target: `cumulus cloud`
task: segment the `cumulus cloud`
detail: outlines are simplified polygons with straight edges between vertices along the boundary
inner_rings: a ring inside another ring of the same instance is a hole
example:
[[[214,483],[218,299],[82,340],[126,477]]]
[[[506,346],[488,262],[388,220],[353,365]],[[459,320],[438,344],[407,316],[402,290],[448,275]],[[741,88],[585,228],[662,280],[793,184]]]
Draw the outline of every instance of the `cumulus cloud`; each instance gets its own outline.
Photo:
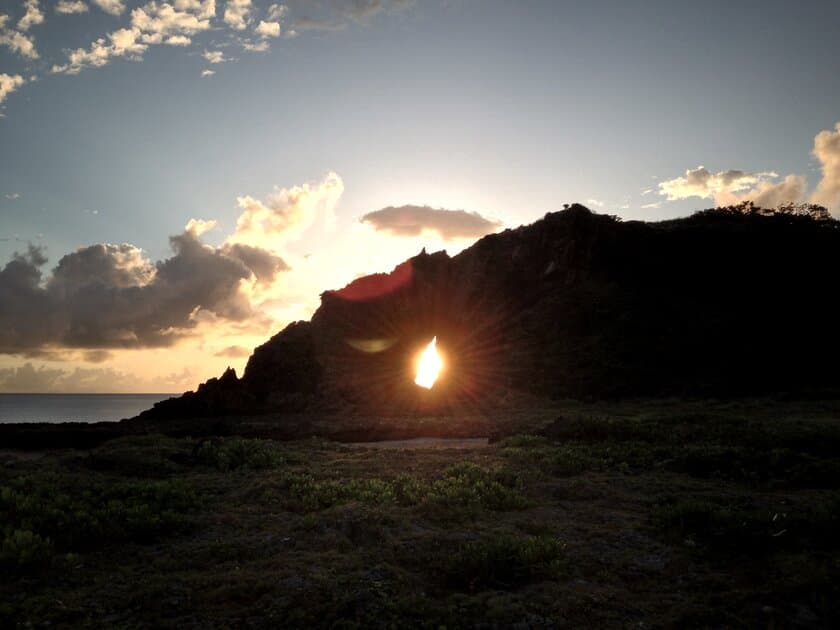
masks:
[[[20,75],[11,75],[4,73],[0,73],[0,105],[2,105],[8,95],[15,91],[27,81]],[[11,197],[7,194],[6,198],[11,199],[15,199],[18,197]]]
[[[12,200],[13,201],[18,199],[22,196],[19,193],[15,192],[11,193],[8,193],[3,196],[8,200]],[[0,75],[0,86],[2,83],[2,75]],[[2,98],[0,98],[0,102],[2,102]],[[0,91],[2,91],[1,87]]]
[[[280,22],[285,18],[288,13],[288,6],[281,4],[273,4],[269,6],[267,12],[267,16],[268,20]]]
[[[244,30],[250,21],[251,5],[251,0],[227,0],[223,17],[225,23],[235,30]]]
[[[125,9],[124,3],[120,0],[92,0],[93,3],[106,13],[116,16],[122,14]]]
[[[250,196],[237,197],[237,205],[243,211],[237,221],[236,231],[229,241],[260,246],[270,250],[275,249],[283,239],[301,232],[308,227],[320,216],[329,224],[334,222],[334,209],[344,190],[343,181],[337,174],[331,172],[321,182],[288,188],[275,188],[274,192],[263,201]]]
[[[437,232],[444,240],[462,238],[476,238],[495,231],[501,227],[501,223],[484,217],[478,213],[459,210],[436,209],[426,206],[405,205],[400,207],[387,207],[364,215],[360,221],[370,224],[377,230],[400,236],[417,236],[425,230]]]
[[[89,49],[79,48],[68,52],[68,63],[63,65],[54,65],[51,71],[54,73],[77,74],[87,67],[100,67],[106,65],[112,57],[125,57],[135,60],[140,60],[148,46],[140,41],[141,33],[138,28],[123,28],[115,31],[108,35],[108,39],[102,38],[93,43]]]
[[[5,46],[14,53],[28,59],[35,60],[40,59],[33,38],[25,33],[8,27],[9,20],[9,16],[4,14],[0,14],[0,46]]]
[[[63,14],[79,14],[87,12],[89,9],[87,4],[81,0],[59,0],[55,8],[56,13]]]
[[[222,63],[226,60],[222,51],[209,51],[205,50],[202,56],[207,61],[212,64],[217,64]]]
[[[254,32],[261,37],[265,38],[272,37],[279,37],[280,33],[280,22],[272,22],[260,21]]]
[[[243,49],[249,52],[265,52],[269,50],[269,43],[264,40],[254,42],[252,41],[245,40],[241,42]]]
[[[17,27],[21,31],[26,31],[32,26],[43,23],[44,19],[44,15],[40,9],[38,0],[24,0],[23,5],[25,12],[23,16],[19,21]]]
[[[172,3],[152,1],[131,11],[131,24],[129,28],[121,28],[111,33],[105,38],[98,38],[88,49],[80,48],[68,52],[68,63],[52,65],[52,73],[78,74],[84,68],[105,66],[113,57],[125,57],[136,61],[141,59],[149,45],[164,44],[174,46],[188,46],[192,41],[191,36],[210,29],[211,19],[215,14],[215,0],[176,0]]]
[[[217,227],[214,220],[191,219],[180,234],[170,237],[171,257],[154,263],[135,245],[100,243],[81,248],[62,257],[51,271],[46,270],[47,259],[42,248],[30,245],[25,252],[15,254],[0,271],[0,353],[42,358],[85,350],[85,361],[104,361],[108,349],[169,347],[181,339],[223,326],[240,334],[257,326],[262,330],[271,322],[266,309],[277,309],[281,275],[291,269],[278,250],[316,223],[330,226],[334,220],[334,210],[343,190],[342,179],[331,172],[320,181],[287,188],[277,188],[262,201],[249,196],[239,198],[241,213],[235,231],[218,246],[209,246],[201,237]]]
[[[212,76],[216,73],[214,70],[208,69],[204,69],[203,71],[202,69],[200,76],[203,78],[207,78]]]
[[[811,196],[811,202],[825,206],[837,213],[840,209],[840,123],[836,123],[834,130],[824,130],[816,135],[813,150],[814,155],[821,163],[822,178]]]
[[[702,166],[686,171],[684,176],[661,182],[659,186],[659,193],[670,201],[695,197],[713,199],[718,206],[750,201],[760,207],[771,208],[790,203],[800,203],[806,196],[806,180],[802,175],[790,174],[779,180],[779,175],[773,172],[750,172],[739,170],[731,170],[714,173]],[[822,176],[809,198],[809,202],[827,207],[836,214],[840,213],[840,123],[836,123],[834,130],[821,130],[814,138],[813,156],[820,162]]]
[[[740,170],[729,170],[712,173],[702,165],[694,169],[687,169],[684,176],[664,181],[659,184],[659,192],[670,201],[685,199],[690,197],[709,198],[714,198],[720,195],[737,193],[747,190],[760,183],[776,177],[775,173],[770,172],[752,173]]]
[[[217,248],[202,243],[199,237],[207,222],[191,222],[191,228],[169,239],[173,256],[153,264],[138,247],[128,244],[97,244],[82,248],[61,258],[48,277],[41,275],[47,261],[41,249],[32,246],[24,253],[16,253],[0,272],[0,353],[19,353],[39,348],[57,347],[94,349],[156,347],[169,346],[189,333],[196,325],[199,313],[205,311],[220,319],[239,322],[259,316],[250,301],[247,288],[250,283],[271,283],[278,273],[289,268],[279,256],[254,246],[228,244]]]

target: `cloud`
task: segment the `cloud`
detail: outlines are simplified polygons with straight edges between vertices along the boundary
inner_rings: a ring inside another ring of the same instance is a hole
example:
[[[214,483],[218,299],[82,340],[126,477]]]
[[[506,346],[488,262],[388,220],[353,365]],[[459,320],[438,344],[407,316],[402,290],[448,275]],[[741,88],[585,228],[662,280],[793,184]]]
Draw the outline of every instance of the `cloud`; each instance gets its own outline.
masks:
[[[138,28],[123,28],[115,31],[108,35],[110,42],[103,37],[92,44],[89,50],[81,48],[76,49],[68,53],[68,63],[64,65],[54,65],[50,71],[54,73],[77,74],[83,69],[89,67],[100,67],[106,65],[112,57],[127,57],[134,60],[140,60],[148,47],[146,44],[140,42],[141,32]]]
[[[251,355],[252,351],[249,349],[242,346],[229,346],[215,353],[214,356],[221,357],[237,358],[248,357]]]
[[[124,3],[120,0],[91,0],[95,5],[108,14],[116,16],[122,14],[125,9]]]
[[[280,22],[272,22],[260,21],[254,32],[262,38],[275,37],[279,37],[280,33]]]
[[[24,0],[23,5],[25,12],[24,16],[18,21],[17,28],[21,31],[26,31],[32,26],[40,24],[44,22],[44,14],[40,9],[38,0]]]
[[[2,105],[8,95],[15,91],[27,81],[20,75],[11,75],[4,73],[0,73],[0,105]],[[12,196],[6,195],[6,199],[15,199],[19,197],[16,193],[12,193]]]
[[[389,11],[398,11],[404,9],[413,4],[413,0],[350,0],[332,0],[328,6],[328,10],[317,16],[304,15],[297,18],[293,23],[293,30],[298,31],[314,30],[319,31],[340,31],[352,23],[367,24],[378,14]]]
[[[218,319],[240,322],[261,317],[250,300],[249,284],[269,284],[288,267],[280,257],[255,246],[227,244],[218,248],[201,243],[199,235],[209,222],[191,222],[191,228],[169,239],[173,256],[154,264],[138,248],[129,244],[97,244],[81,248],[61,258],[49,277],[44,278],[41,269],[47,262],[41,249],[32,246],[23,254],[16,253],[0,272],[0,353],[18,353],[52,347],[96,349],[156,347],[169,346],[185,336],[196,326],[201,312],[206,312]]]
[[[227,0],[223,17],[224,22],[232,28],[236,30],[244,30],[250,21],[251,5],[251,0]]]
[[[217,64],[225,62],[226,60],[222,51],[209,51],[205,50],[202,56],[207,61],[212,64]]]
[[[18,367],[0,369],[0,392],[29,393],[60,392],[64,393],[139,392],[180,392],[192,386],[194,378],[189,370],[145,379],[111,368],[88,368],[78,367],[72,370],[46,367],[42,365],[35,367],[30,361]]]
[[[0,46],[4,46],[8,48],[13,52],[25,58],[33,60],[39,59],[39,55],[36,48],[34,40],[29,36],[21,32],[6,27],[9,20],[9,15],[0,14]]]
[[[235,232],[228,242],[257,245],[269,250],[276,250],[279,244],[290,236],[299,234],[314,223],[319,216],[329,224],[334,222],[334,209],[344,190],[343,181],[337,174],[330,172],[321,182],[288,188],[278,188],[263,201],[250,196],[237,197],[237,205],[242,211],[237,223]]]
[[[8,200],[12,200],[13,201],[18,199],[22,196],[18,193],[14,192],[12,193],[8,193],[3,196]],[[0,92],[2,92],[2,85],[3,75],[0,75]],[[0,98],[0,102],[2,102],[2,98]]]
[[[150,45],[164,44],[174,46],[186,46],[192,43],[191,36],[210,29],[210,20],[215,14],[215,0],[175,0],[173,4],[154,0],[131,11],[131,28],[121,28],[92,43],[89,49],[79,48],[68,52],[68,63],[53,65],[51,71],[55,73],[77,74],[86,68],[105,66],[113,57],[124,57],[137,61],[142,60],[142,56]]]
[[[56,13],[61,14],[79,14],[87,12],[89,9],[87,4],[81,0],[59,0],[55,8]]]
[[[604,202],[593,198],[591,198],[586,200],[587,204],[593,207],[602,208],[605,204]]]
[[[200,76],[203,78],[207,78],[212,76],[216,74],[217,73],[213,70],[209,69],[204,69],[203,71],[202,69]]]
[[[694,169],[687,169],[684,176],[664,181],[659,184],[659,194],[665,196],[669,202],[692,197],[711,198],[724,194],[732,194],[746,190],[762,182],[778,176],[773,172],[751,173],[739,170],[729,170],[712,173],[702,165]]]
[[[436,209],[426,206],[405,205],[400,207],[387,207],[364,215],[360,220],[364,223],[369,223],[377,230],[387,232],[399,236],[417,236],[425,230],[437,232],[445,240],[461,238],[475,238],[498,230],[503,224],[484,217],[478,213],[459,210]]]
[[[826,206],[837,214],[840,209],[840,122],[835,125],[834,131],[824,129],[815,136],[813,154],[821,163],[822,178],[810,198],[811,202]]]
[[[246,40],[241,42],[243,49],[249,52],[265,52],[269,50],[269,43],[265,40],[254,42]]]
[[[280,22],[285,18],[288,13],[288,6],[281,4],[271,4],[266,13],[268,20]]]

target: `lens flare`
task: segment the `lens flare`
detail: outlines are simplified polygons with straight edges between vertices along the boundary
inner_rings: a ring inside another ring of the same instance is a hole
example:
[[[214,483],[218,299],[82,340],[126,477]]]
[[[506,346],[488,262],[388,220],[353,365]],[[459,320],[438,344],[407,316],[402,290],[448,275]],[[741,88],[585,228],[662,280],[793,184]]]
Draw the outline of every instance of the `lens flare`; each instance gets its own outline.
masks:
[[[436,381],[443,366],[443,362],[436,348],[436,335],[422,352],[418,359],[416,376],[414,382],[419,386],[430,390]]]

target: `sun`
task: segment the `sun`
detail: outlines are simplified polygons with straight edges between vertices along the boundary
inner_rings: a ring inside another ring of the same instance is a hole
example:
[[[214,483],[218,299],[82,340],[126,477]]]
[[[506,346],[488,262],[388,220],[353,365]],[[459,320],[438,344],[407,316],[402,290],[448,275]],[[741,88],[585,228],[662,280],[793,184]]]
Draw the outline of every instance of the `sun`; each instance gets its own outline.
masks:
[[[414,382],[419,386],[427,389],[431,389],[438,377],[443,367],[443,361],[436,347],[436,335],[420,354],[417,360],[417,370]]]

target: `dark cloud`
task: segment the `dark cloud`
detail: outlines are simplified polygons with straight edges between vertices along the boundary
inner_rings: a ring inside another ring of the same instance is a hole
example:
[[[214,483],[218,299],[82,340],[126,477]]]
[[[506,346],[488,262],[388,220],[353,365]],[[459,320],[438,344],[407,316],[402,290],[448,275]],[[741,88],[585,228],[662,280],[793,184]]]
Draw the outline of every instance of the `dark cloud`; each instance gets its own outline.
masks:
[[[225,254],[242,262],[253,272],[259,282],[265,284],[270,284],[279,272],[291,270],[290,266],[281,258],[264,249],[245,244],[236,243],[234,244],[227,244],[222,248]]]
[[[238,244],[215,248],[202,243],[197,232],[189,230],[170,238],[173,256],[154,265],[133,245],[95,244],[63,256],[45,282],[40,269],[47,263],[42,250],[31,246],[25,254],[16,253],[0,272],[0,353],[30,353],[42,348],[84,348],[88,349],[158,347],[171,345],[196,325],[196,314],[203,310],[219,318],[242,322],[256,315],[248,297],[241,289],[240,281],[254,279],[268,285],[279,272],[289,268],[282,259],[260,248]],[[84,357],[90,361],[103,360],[104,353]]]
[[[468,238],[476,238],[498,230],[502,224],[484,217],[478,213],[459,210],[436,209],[426,206],[405,205],[400,207],[388,207],[364,215],[360,220],[372,225],[376,230],[383,231],[400,236],[415,236],[426,230],[438,232],[443,239]]]
[[[57,392],[68,393],[91,393],[120,391],[121,392],[177,392],[193,386],[194,377],[188,370],[147,379],[139,378],[135,375],[108,368],[97,367],[89,368],[77,367],[71,370],[41,366],[36,367],[30,361],[21,366],[10,368],[0,368],[0,392],[29,393]]]

